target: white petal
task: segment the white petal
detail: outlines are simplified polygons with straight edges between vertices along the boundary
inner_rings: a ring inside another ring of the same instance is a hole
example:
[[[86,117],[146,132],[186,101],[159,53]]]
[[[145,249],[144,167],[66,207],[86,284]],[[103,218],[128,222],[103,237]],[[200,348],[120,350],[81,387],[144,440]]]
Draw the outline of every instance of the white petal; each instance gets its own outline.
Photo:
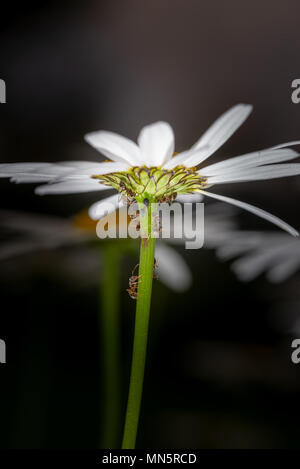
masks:
[[[0,177],[7,177],[12,176],[15,174],[26,172],[27,173],[32,171],[44,169],[48,168],[51,164],[49,163],[33,163],[29,162],[27,163],[22,163],[0,164]]]
[[[126,171],[131,166],[126,163],[118,162],[106,162],[98,164],[94,163],[92,166],[81,169],[72,170],[67,173],[63,175],[63,180],[74,179],[79,179],[93,176],[94,175],[101,175],[108,174],[114,172],[121,172]]]
[[[0,213],[1,218],[0,225],[8,229],[41,239],[42,236],[43,240],[47,234],[51,239],[60,235],[61,232],[65,232],[70,230],[74,231],[73,227],[70,223],[68,219],[64,219],[59,217],[44,215],[35,213],[21,212],[17,211],[1,210]]]
[[[209,150],[209,146],[208,145],[198,149],[192,149],[182,152],[178,154],[174,157],[169,160],[164,166],[165,169],[172,169],[177,166],[180,165],[184,165],[189,167],[196,166],[197,166],[197,162],[198,160],[202,161],[202,157],[206,155],[208,150]]]
[[[237,231],[232,232],[228,238],[219,246],[217,253],[218,258],[224,260],[228,260],[246,253],[251,250],[256,249],[262,246],[264,241],[264,233],[262,233],[251,231]]]
[[[297,141],[292,141],[281,144],[271,147],[271,149],[278,149],[290,146],[298,145],[300,144],[300,140],[295,140]]]
[[[85,161],[75,160],[72,160],[68,161],[62,161],[55,164],[59,164],[61,166],[67,166],[74,169],[85,169],[97,164],[98,164],[98,162],[92,161]]]
[[[194,167],[198,165],[205,160],[213,153],[218,149],[213,149],[208,145],[207,145],[195,150],[190,151],[190,156],[183,161],[183,164],[188,167]]]
[[[251,112],[254,106],[243,104],[238,104],[227,111],[217,119],[203,135],[193,146],[193,148],[200,148],[204,146],[209,145],[217,149],[227,141],[231,136],[243,123],[247,118]]]
[[[269,281],[277,283],[284,280],[294,273],[298,268],[300,264],[299,251],[299,240],[283,235],[276,236],[276,233],[264,233],[260,243],[256,239],[256,247],[254,242],[252,250],[249,243],[250,250],[247,255],[238,260],[233,263],[232,268],[241,280],[251,280],[266,270]],[[251,231],[248,236],[249,241],[253,241]]]
[[[182,203],[195,203],[200,202],[203,200],[203,196],[201,194],[197,193],[191,193],[189,194],[185,194],[179,195],[176,197],[176,201],[178,201]]]
[[[171,158],[174,151],[174,135],[171,126],[165,122],[158,122],[144,127],[139,134],[138,141],[141,151],[141,160],[148,166],[160,166],[162,165]]]
[[[192,277],[191,272],[183,257],[174,249],[170,247],[163,243],[158,242],[155,249],[155,257],[158,263],[158,278],[165,284],[170,288],[176,291],[181,292],[187,290],[191,285],[192,281]]]
[[[69,172],[74,171],[76,167],[73,162],[64,162],[60,163],[24,163],[8,164],[3,166],[0,170],[0,177],[12,177],[12,182],[30,182],[34,183],[39,182],[45,182],[50,181],[63,176]],[[80,164],[82,168],[82,164],[86,165],[89,162],[75,162]]]
[[[132,141],[118,134],[112,132],[104,131],[97,131],[85,135],[85,139],[89,144],[100,152],[107,157],[115,161],[119,161],[126,162],[134,166],[139,164],[140,160],[140,151],[137,145]]]
[[[4,243],[1,244],[0,251],[0,260],[5,260],[10,258],[13,257],[25,254],[28,252],[34,251],[40,247],[38,242],[27,240],[21,241],[23,240],[19,241],[16,241]]]
[[[239,171],[233,171],[232,175],[229,172],[222,175],[213,176],[208,178],[208,184],[217,184],[239,182],[251,181],[266,180],[283,177],[299,175],[300,173],[300,163],[290,164],[269,165],[261,167],[243,169]]]
[[[94,220],[98,220],[104,216],[108,215],[108,214],[113,212],[118,208],[124,206],[124,203],[120,198],[118,194],[111,196],[101,200],[97,202],[90,206],[89,211],[89,216]]]
[[[49,165],[49,167],[44,169],[35,170],[31,172],[26,172],[18,173],[14,174],[11,178],[11,182],[20,183],[30,183],[49,182],[54,181],[60,178],[62,178],[68,173],[74,169],[65,166],[55,165]]]
[[[289,149],[284,150],[264,150],[250,153],[228,159],[203,168],[199,172],[204,176],[209,176],[222,174],[227,173],[231,171],[260,166],[271,163],[277,163],[290,160],[297,158],[299,154],[293,150]]]
[[[101,184],[95,179],[88,178],[90,179],[72,181],[74,180],[60,182],[51,184],[47,184],[39,186],[35,189],[35,193],[39,195],[52,194],[69,194],[89,192],[107,190],[112,188]]]
[[[26,172],[17,172],[15,173],[7,169],[6,177],[13,176],[10,181],[18,183],[28,183],[51,182],[58,182],[61,180],[82,179],[86,179],[94,175],[106,174],[111,172],[122,171],[126,171],[129,167],[128,163],[116,162],[106,162],[102,163],[88,162],[61,162],[63,163],[48,164],[44,167],[38,169],[34,168],[30,172],[29,168]]]
[[[268,248],[268,246],[262,247],[258,250],[250,253],[240,259],[239,259],[232,264],[232,268],[237,275],[243,280],[251,280],[258,276],[264,271],[268,270],[274,266],[281,262],[284,257],[284,245],[278,245],[274,247]]]
[[[165,167],[170,169],[180,164],[184,164],[186,166],[196,166],[206,159],[220,148],[242,124],[246,119],[252,110],[252,105],[240,104],[231,108],[216,120],[196,143],[192,146],[190,150],[181,154],[176,155]]]
[[[259,255],[253,256],[251,254],[236,261],[231,265],[231,269],[234,271],[238,278],[242,281],[250,281],[257,277],[265,271],[266,265],[266,261],[263,254],[260,251]]]
[[[225,202],[244,209],[262,218],[267,220],[272,223],[293,235],[294,236],[299,236],[299,233],[295,229],[285,222],[277,217],[261,209],[249,204],[227,197],[215,194],[205,191],[199,191],[204,195],[206,195],[212,198]]]
[[[298,257],[297,256],[293,258],[289,258],[269,270],[267,277],[270,282],[277,283],[285,281],[288,278],[298,270],[300,265],[300,261]]]
[[[217,257],[222,260],[224,261],[232,259],[240,255],[244,254],[248,251],[251,250],[251,246],[244,246],[232,244],[227,244],[229,245],[224,244],[226,245],[221,245],[217,250]],[[226,244],[226,239],[225,242]]]
[[[32,183],[30,184],[39,183],[46,183],[52,180],[53,178],[53,176],[51,176],[33,175],[19,174],[21,175],[16,175],[10,178],[10,181],[14,183]]]

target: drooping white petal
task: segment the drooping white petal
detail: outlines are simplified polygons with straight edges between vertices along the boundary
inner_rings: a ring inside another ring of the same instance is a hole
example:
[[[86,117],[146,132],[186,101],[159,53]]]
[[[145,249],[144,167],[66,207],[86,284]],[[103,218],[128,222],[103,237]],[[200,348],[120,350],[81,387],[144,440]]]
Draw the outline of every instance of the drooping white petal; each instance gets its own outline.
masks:
[[[107,190],[112,188],[101,184],[96,179],[86,178],[88,179],[72,181],[72,180],[55,183],[46,184],[41,186],[38,186],[35,190],[36,195],[54,194],[69,194],[89,192]]]
[[[113,132],[105,131],[97,131],[90,133],[86,134],[84,138],[89,144],[100,152],[107,157],[114,161],[126,162],[134,166],[139,165],[140,159],[140,151],[137,145],[132,141],[120,135]]]
[[[94,220],[98,220],[104,216],[105,216],[113,212],[124,205],[124,203],[120,198],[118,194],[111,196],[101,200],[97,202],[90,206],[89,211],[89,216]]]
[[[269,165],[261,167],[249,168],[244,169],[237,171],[229,172],[208,178],[208,184],[210,185],[214,184],[231,183],[251,181],[266,180],[283,177],[299,175],[300,173],[300,163],[292,164]]]
[[[295,229],[285,222],[277,217],[261,209],[247,203],[234,199],[205,191],[200,191],[203,195],[207,195],[209,197],[228,203],[246,210],[262,218],[267,220],[272,223],[293,235],[294,236],[299,236],[299,233]]]
[[[228,159],[203,168],[200,171],[201,175],[206,176],[213,176],[227,173],[232,171],[261,166],[266,164],[283,162],[284,161],[288,161],[296,158],[300,155],[293,150],[289,149],[282,150],[264,150],[250,153]]]
[[[171,158],[174,151],[174,134],[170,125],[166,122],[157,122],[142,128],[138,138],[138,143],[140,147],[142,161],[148,166],[161,166]]]
[[[230,109],[218,118],[191,148],[191,149],[183,153],[177,155],[164,166],[170,169],[178,165],[183,164],[188,167],[196,166],[205,160],[220,148],[242,124],[246,119],[252,110],[252,105],[238,104]]]
[[[164,243],[157,242],[155,250],[155,257],[157,261],[158,265],[158,278],[171,289],[180,292],[187,290],[191,285],[192,281],[192,277],[191,272],[183,257],[174,249]]]

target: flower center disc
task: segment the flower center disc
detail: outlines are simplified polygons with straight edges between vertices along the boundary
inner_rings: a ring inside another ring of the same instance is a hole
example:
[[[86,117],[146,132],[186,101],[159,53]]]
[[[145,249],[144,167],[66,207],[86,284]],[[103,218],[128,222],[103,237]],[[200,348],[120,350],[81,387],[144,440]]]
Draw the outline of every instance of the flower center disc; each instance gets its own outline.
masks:
[[[124,172],[116,172],[103,175],[94,175],[93,178],[98,179],[103,184],[113,187],[120,193],[129,199],[142,200],[146,198],[150,201],[162,202],[171,199],[175,199],[178,194],[183,194],[192,192],[196,192],[204,187],[206,183],[206,178],[202,177],[197,173],[195,168],[187,168],[183,166],[179,166],[171,170],[165,170],[158,167],[150,167],[143,166],[141,167],[133,167]]]

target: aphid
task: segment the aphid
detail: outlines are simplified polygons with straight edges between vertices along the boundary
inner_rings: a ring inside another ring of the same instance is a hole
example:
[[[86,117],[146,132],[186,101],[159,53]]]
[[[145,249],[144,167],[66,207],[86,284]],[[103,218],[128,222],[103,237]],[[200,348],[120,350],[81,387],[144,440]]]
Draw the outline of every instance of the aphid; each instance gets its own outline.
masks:
[[[136,268],[140,265],[138,264],[137,264],[132,271],[132,274],[129,279],[129,288],[127,289],[126,290],[131,298],[133,299],[137,299],[137,290],[140,276],[139,275],[135,275]]]

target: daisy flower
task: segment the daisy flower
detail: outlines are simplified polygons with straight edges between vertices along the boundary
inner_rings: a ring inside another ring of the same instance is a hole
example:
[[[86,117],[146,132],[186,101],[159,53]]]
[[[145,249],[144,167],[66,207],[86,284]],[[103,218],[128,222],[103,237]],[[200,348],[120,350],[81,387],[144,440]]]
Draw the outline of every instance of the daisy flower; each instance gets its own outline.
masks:
[[[250,204],[214,193],[207,190],[213,186],[219,184],[264,180],[300,174],[300,163],[283,163],[299,157],[298,153],[289,147],[300,142],[294,141],[282,144],[260,151],[251,152],[210,165],[205,166],[204,162],[224,144],[246,119],[252,110],[252,105],[238,104],[227,111],[209,128],[191,148],[174,156],[174,132],[167,122],[157,122],[141,129],[137,143],[115,133],[106,131],[98,131],[87,134],[84,139],[110,161],[102,162],[72,161],[57,163],[27,163],[1,164],[0,169],[0,177],[11,177],[12,182],[23,183],[46,183],[36,188],[36,194],[58,194],[79,193],[114,189],[118,192],[91,205],[89,212],[91,218],[95,220],[131,201],[143,202],[146,198],[149,202],[180,201],[183,195],[204,195],[242,208],[271,222],[295,236],[299,234],[292,227],[275,216]]]
[[[135,446],[141,403],[148,335],[153,275],[153,268],[155,264],[155,238],[152,234],[152,223],[156,214],[155,204],[162,202],[172,203],[175,199],[186,201],[186,197],[199,199],[202,195],[242,208],[271,222],[295,236],[299,233],[277,217],[247,203],[213,193],[208,190],[213,185],[246,181],[264,180],[300,174],[300,163],[283,163],[299,157],[297,152],[287,147],[300,143],[299,141],[288,142],[268,149],[249,153],[207,166],[203,163],[223,145],[248,117],[252,109],[249,105],[239,104],[228,111],[219,118],[190,149],[174,156],[174,135],[171,126],[165,122],[157,122],[143,128],[139,135],[137,144],[126,138],[111,132],[103,131],[90,133],[85,136],[85,140],[109,160],[98,164],[93,162],[29,163],[4,164],[0,166],[0,176],[11,177],[14,182],[46,183],[36,188],[36,194],[66,194],[114,189],[117,193],[97,202],[90,207],[89,214],[92,219],[96,220],[128,204],[138,203],[141,240],[138,275],[134,275],[134,286],[138,288],[135,297],[137,301],[130,382],[122,445],[122,449],[133,449]],[[112,283],[110,278],[106,289],[113,301],[115,296],[111,292]],[[110,263],[105,273],[109,278]],[[110,249],[110,256],[114,257],[114,249]]]
[[[265,272],[269,281],[273,283],[278,283],[286,280],[298,270],[300,266],[300,243],[299,238],[292,238],[288,235],[284,233],[272,232],[246,231],[233,231],[229,234],[224,232],[222,237],[222,241],[217,251],[217,256],[223,260],[230,260],[235,259],[231,266],[232,269],[240,280],[245,281],[250,281]]]

